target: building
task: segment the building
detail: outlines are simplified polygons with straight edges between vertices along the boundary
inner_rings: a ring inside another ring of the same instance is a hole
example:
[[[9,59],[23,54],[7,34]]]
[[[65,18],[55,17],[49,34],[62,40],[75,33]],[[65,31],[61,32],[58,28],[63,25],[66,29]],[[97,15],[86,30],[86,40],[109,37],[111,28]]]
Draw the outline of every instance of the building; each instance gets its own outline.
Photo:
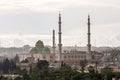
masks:
[[[77,52],[63,53],[51,53],[50,49],[48,47],[44,47],[44,45],[42,41],[40,40],[38,40],[35,45],[36,46],[32,48],[29,53],[24,54],[20,54],[18,55],[19,57],[19,61],[21,62],[27,59],[29,61],[33,61],[33,63],[35,63],[39,60],[47,60],[50,64],[54,64],[56,66],[54,67],[59,67],[62,61],[67,64],[72,65],[79,65],[80,60],[82,60],[86,59],[86,53],[85,52],[81,52],[77,51],[79,52],[75,51]],[[31,58],[33,59],[30,59]]]
[[[86,57],[86,52],[82,51],[74,51],[74,50],[72,51],[63,53],[62,48],[62,33],[61,29],[62,31],[61,26],[62,22],[61,21],[61,15],[59,12],[58,27],[58,32],[59,30],[58,35],[58,41],[59,39],[58,43],[59,41],[58,46],[58,50],[56,53],[55,38],[55,30],[53,30],[53,51],[49,51],[51,50],[47,47],[43,45],[45,44],[40,40],[37,41],[35,45],[36,46],[32,48],[29,53],[17,55],[19,56],[19,60],[20,62],[25,60],[29,58],[27,57],[33,57],[34,59],[34,63],[35,63],[39,60],[46,60],[51,64],[55,66],[53,67],[60,67],[61,63],[63,62],[70,65],[79,65],[80,60],[84,60],[88,57],[87,55]],[[90,17],[87,18],[89,18],[88,20],[89,24],[88,23],[89,31],[90,31]],[[89,46],[87,47],[91,47],[90,45],[90,41],[89,42]],[[87,36],[89,36],[89,40],[90,39],[90,35]],[[90,53],[90,48],[89,51]],[[90,32],[88,33],[90,34]],[[88,52],[87,54],[88,55]]]

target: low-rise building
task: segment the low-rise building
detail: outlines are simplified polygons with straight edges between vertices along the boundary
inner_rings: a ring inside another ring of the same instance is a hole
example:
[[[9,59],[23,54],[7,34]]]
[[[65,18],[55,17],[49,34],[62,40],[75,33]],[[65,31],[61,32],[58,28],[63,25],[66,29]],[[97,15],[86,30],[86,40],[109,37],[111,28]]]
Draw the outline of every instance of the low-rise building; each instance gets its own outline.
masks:
[[[80,52],[79,51],[77,52],[78,51],[71,53],[73,52],[69,53],[51,53],[50,49],[48,47],[44,47],[44,46],[43,42],[39,40],[39,41],[36,42],[35,47],[32,48],[29,53],[21,54],[17,55],[19,56],[19,60],[20,62],[27,59],[31,60],[28,58],[33,57],[34,59],[34,63],[35,63],[39,60],[46,60],[50,63],[54,63],[56,67],[59,67],[61,63],[62,62],[63,62],[70,65],[79,65],[80,60],[85,60],[86,58],[86,52],[82,52],[84,51]]]

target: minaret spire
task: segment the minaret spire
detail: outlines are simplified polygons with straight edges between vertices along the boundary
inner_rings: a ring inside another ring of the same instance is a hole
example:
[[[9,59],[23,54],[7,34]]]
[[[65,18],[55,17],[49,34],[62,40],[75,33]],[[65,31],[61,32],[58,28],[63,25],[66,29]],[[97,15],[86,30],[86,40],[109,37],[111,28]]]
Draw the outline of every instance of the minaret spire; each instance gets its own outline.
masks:
[[[87,22],[88,26],[88,34],[87,32],[88,38],[88,42],[87,47],[88,51],[87,49],[89,55],[88,55],[90,60],[91,56],[91,42],[90,44],[91,40],[91,36],[90,27],[90,15],[88,15],[88,24]]]
[[[58,38],[59,42],[58,47],[59,53],[62,53],[62,45],[61,41],[62,43],[61,38],[61,33],[62,35],[61,28],[61,15],[59,11],[59,22],[58,20],[59,30],[58,34],[59,36],[59,40]]]
[[[53,53],[55,53],[55,47],[56,49],[55,44],[55,30],[53,30]]]

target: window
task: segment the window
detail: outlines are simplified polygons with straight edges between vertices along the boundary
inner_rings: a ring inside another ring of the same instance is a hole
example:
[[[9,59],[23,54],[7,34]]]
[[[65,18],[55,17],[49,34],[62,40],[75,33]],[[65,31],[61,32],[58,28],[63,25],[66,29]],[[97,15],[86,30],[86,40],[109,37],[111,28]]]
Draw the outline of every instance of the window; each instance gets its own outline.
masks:
[[[76,54],[75,57],[76,58],[77,58]]]
[[[51,55],[50,58],[53,58]]]
[[[45,54],[43,57],[44,58],[46,58]]]
[[[63,57],[66,58],[66,55]]]
[[[73,54],[72,57],[73,58],[74,58]]]
[[[83,56],[80,57],[83,58]]]
[[[86,56],[83,57],[86,59]]]
[[[68,58],[70,58],[70,55],[68,55]]]

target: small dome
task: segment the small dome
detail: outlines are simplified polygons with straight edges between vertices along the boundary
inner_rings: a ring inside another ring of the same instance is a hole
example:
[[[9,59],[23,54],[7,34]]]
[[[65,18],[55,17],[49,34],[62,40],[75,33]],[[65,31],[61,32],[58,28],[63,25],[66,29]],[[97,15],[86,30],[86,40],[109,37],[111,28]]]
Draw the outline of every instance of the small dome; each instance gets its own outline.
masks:
[[[33,47],[30,51],[30,53],[50,53],[50,49],[48,47],[44,47],[44,45],[42,41],[40,40],[38,40],[35,45],[35,47]]]
[[[38,40],[35,45],[37,48],[44,48],[44,45],[42,41],[40,40]]]
[[[42,53],[43,48],[37,48],[38,53]]]
[[[48,47],[44,47],[43,50],[43,52],[48,53],[50,53],[50,49]]]
[[[30,53],[37,53],[38,51],[36,47],[33,47],[30,51]]]

